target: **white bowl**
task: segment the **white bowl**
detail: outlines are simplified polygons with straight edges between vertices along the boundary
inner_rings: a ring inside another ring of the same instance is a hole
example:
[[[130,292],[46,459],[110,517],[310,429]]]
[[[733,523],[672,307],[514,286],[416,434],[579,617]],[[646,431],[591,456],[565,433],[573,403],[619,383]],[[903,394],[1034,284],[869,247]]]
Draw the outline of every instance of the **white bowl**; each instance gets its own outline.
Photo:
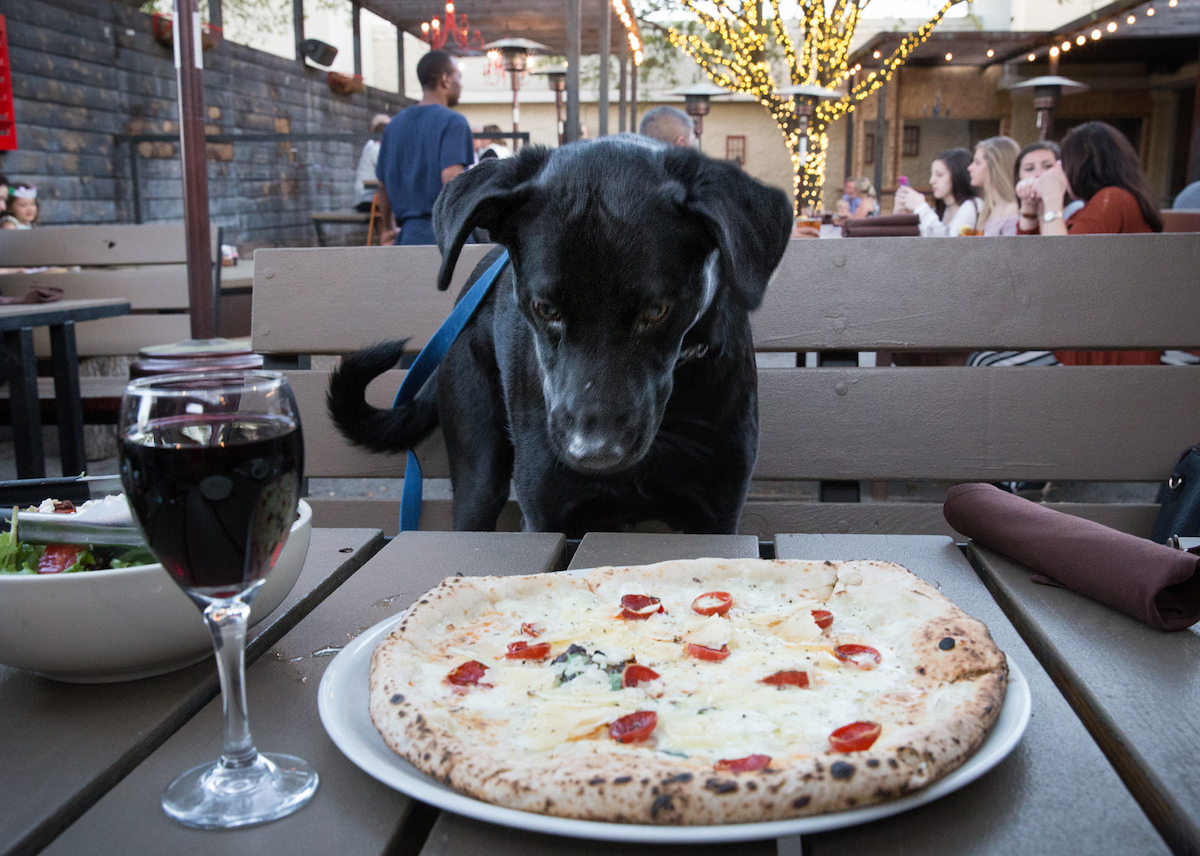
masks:
[[[127,568],[54,575],[0,575],[0,664],[28,670],[56,680],[80,683],[113,682],[155,676],[190,665],[212,654],[212,640],[198,608],[158,563]],[[297,518],[275,565],[252,603],[250,625],[264,618],[280,604],[293,587],[305,561],[311,535],[312,513],[307,503],[300,500]]]

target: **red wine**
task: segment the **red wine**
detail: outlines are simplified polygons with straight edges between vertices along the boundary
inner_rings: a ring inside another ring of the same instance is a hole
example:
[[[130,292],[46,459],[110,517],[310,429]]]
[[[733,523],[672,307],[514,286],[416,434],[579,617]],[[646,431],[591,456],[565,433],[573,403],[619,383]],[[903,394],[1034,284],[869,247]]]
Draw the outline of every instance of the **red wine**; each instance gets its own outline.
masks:
[[[232,597],[269,573],[283,545],[296,512],[303,461],[303,443],[298,423],[287,417],[215,414],[174,417],[150,422],[142,431],[120,438],[121,475],[132,508],[155,555],[180,586],[210,597]]]

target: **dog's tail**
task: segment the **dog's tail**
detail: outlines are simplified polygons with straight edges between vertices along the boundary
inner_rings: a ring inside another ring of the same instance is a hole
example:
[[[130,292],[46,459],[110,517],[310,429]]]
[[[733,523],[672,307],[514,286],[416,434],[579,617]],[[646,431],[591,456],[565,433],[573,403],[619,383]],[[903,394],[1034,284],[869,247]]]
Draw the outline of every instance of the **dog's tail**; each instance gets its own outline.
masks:
[[[330,377],[326,400],[328,412],[337,428],[352,444],[378,452],[397,452],[412,448],[429,434],[438,424],[436,400],[436,376],[431,379],[412,402],[392,409],[381,409],[368,404],[365,395],[367,386],[376,377],[398,364],[407,340],[380,343],[343,358]]]

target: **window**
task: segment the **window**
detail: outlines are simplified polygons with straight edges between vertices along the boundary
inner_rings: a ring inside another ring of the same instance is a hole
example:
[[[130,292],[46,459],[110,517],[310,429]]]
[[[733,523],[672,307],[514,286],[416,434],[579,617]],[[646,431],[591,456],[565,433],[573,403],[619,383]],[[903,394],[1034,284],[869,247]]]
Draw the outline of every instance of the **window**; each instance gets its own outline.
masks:
[[[876,135],[872,132],[866,132],[864,139],[864,164],[873,164],[875,161]]]
[[[920,151],[920,130],[919,126],[904,126],[902,130],[902,156],[908,158],[915,157],[919,157]]]
[[[726,160],[737,162],[740,166],[744,166],[746,161],[746,136],[726,136]]]

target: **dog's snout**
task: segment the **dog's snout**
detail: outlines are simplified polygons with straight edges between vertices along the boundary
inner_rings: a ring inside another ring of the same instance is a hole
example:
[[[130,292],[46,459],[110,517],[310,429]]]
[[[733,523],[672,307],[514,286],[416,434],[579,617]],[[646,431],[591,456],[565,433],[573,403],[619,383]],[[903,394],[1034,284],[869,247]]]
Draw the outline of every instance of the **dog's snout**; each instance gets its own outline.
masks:
[[[552,410],[550,415],[553,433],[561,439],[561,447],[567,463],[577,469],[589,472],[601,472],[623,468],[630,463],[630,455],[638,445],[632,414],[618,411],[606,413],[593,410],[578,410],[564,407]]]

